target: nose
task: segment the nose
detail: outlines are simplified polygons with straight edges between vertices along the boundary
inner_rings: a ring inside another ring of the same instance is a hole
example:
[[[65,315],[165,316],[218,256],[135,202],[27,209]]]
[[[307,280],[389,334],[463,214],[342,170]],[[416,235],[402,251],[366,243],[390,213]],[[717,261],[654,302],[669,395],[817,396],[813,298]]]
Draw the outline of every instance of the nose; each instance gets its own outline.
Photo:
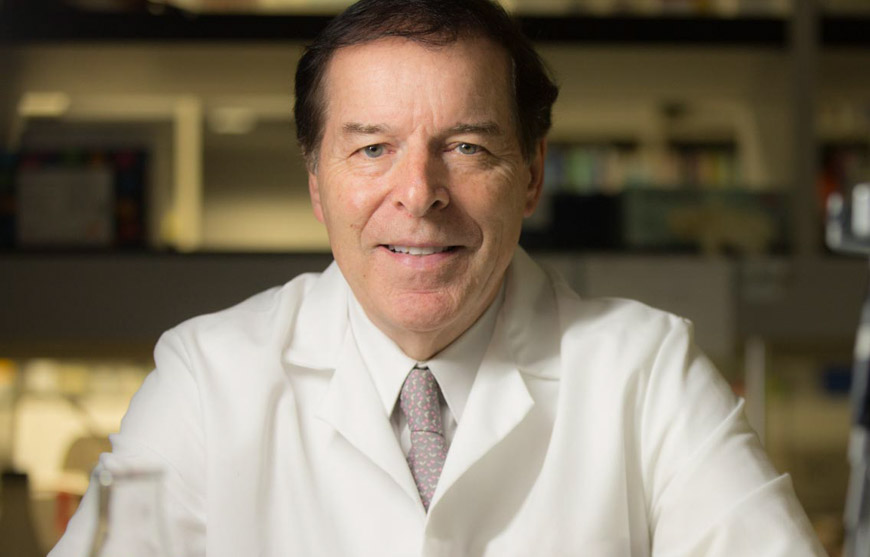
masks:
[[[393,202],[396,207],[418,218],[446,207],[450,201],[445,167],[440,158],[427,150],[406,153],[395,172],[393,188]]]

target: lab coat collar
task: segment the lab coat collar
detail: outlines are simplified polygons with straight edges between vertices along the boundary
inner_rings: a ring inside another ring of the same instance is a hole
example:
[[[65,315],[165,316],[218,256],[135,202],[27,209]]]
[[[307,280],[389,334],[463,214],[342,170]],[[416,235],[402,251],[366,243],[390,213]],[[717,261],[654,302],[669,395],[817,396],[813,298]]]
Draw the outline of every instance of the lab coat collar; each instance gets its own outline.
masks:
[[[290,364],[313,369],[335,369],[348,329],[348,300],[350,289],[339,269],[337,263],[333,262],[313,283],[312,287],[303,296],[294,325],[291,330],[289,343],[285,352],[285,358]]]
[[[490,343],[504,342],[507,352],[521,371],[538,377],[554,379],[559,375],[559,354],[560,324],[553,290],[544,272],[521,247],[517,249],[506,274],[505,299],[499,318],[500,325]],[[352,293],[337,265],[334,261],[320,276],[303,298],[285,355],[288,363],[315,369],[335,369],[349,327],[348,300]]]
[[[522,422],[535,405],[525,382],[524,374],[545,378],[557,378],[559,374],[559,357],[560,327],[553,290],[545,274],[524,251],[518,248],[506,277],[505,299],[485,357],[477,373],[430,508],[431,513],[441,498],[462,475]],[[361,372],[362,360],[350,327],[347,309],[350,290],[334,263],[319,278],[303,299],[293,332],[294,337],[286,352],[289,362],[311,368],[336,370],[317,414],[374,463],[390,475],[411,498],[419,501],[419,496],[397,439],[369,374]]]
[[[552,283],[557,279],[553,279],[521,248],[517,248],[506,275],[504,306],[499,317],[500,325],[493,337],[493,344],[503,343],[503,349],[522,373],[545,379],[557,379],[560,375],[560,343],[562,335],[562,325]]]
[[[447,456],[430,509],[430,514],[436,512],[440,501],[463,474],[518,427],[536,404],[526,385],[526,374],[547,379],[558,378],[560,361],[559,355],[560,335],[554,293],[544,272],[522,249],[518,248],[506,276],[505,299],[489,347],[475,378],[463,416]]]
[[[353,446],[389,475],[409,496],[422,504],[412,476],[387,414],[381,404],[379,395],[370,375],[363,371],[363,363],[353,331],[348,327],[340,350],[336,351],[338,355],[334,374],[317,414],[318,418],[329,424]]]
[[[491,343],[476,376],[467,403],[463,418],[460,422],[447,456],[429,511],[434,511],[443,495],[460,479],[462,475],[516,428],[535,404],[521,374],[505,349],[505,343]],[[499,334],[499,324],[493,334]]]

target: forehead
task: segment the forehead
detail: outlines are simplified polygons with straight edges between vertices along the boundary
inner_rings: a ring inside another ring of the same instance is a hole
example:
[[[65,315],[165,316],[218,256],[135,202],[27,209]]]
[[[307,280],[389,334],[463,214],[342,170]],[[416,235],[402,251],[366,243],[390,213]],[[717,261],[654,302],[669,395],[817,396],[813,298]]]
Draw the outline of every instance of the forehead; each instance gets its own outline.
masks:
[[[508,117],[512,114],[513,94],[511,64],[506,50],[490,40],[482,38],[468,38],[444,45],[431,45],[400,38],[387,38],[338,49],[330,61],[325,74],[323,97],[327,122],[348,112],[364,111],[372,117],[382,114],[429,111],[443,113],[468,112],[462,116],[474,116],[479,112],[487,112],[489,117]]]

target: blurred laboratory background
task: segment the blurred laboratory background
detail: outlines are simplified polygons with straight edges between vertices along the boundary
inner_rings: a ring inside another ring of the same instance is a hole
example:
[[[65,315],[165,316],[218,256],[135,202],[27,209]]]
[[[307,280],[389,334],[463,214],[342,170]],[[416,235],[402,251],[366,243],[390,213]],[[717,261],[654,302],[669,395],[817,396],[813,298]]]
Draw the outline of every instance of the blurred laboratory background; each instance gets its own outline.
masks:
[[[22,556],[43,555],[60,536],[87,483],[88,474],[152,363],[151,349],[162,331],[193,315],[218,310],[305,271],[319,271],[330,262],[326,233],[311,215],[305,169],[297,150],[291,113],[294,66],[305,43],[349,2],[334,0],[0,0],[0,468],[4,469],[0,509],[0,556],[15,537]],[[791,474],[800,499],[832,556],[839,554],[847,479],[852,351],[868,275],[867,257],[835,254],[824,243],[825,200],[870,179],[870,2],[863,0],[503,0],[535,42],[561,83],[547,162],[546,188],[540,209],[524,228],[522,245],[564,275],[582,295],[632,297],[693,319],[698,340],[747,404],[747,414],[778,468]]]

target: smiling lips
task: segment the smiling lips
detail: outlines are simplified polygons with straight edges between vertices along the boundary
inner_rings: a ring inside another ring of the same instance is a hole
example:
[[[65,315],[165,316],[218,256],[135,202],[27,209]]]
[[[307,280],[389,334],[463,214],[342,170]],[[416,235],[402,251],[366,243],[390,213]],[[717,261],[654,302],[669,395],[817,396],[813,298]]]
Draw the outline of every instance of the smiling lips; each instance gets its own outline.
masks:
[[[454,249],[454,246],[435,246],[417,247],[393,245],[387,245],[386,247],[393,253],[405,254],[419,256],[431,255],[444,252],[450,251]]]

